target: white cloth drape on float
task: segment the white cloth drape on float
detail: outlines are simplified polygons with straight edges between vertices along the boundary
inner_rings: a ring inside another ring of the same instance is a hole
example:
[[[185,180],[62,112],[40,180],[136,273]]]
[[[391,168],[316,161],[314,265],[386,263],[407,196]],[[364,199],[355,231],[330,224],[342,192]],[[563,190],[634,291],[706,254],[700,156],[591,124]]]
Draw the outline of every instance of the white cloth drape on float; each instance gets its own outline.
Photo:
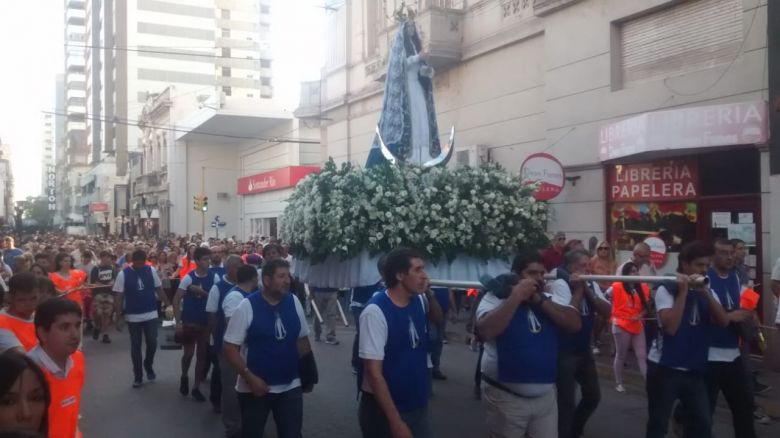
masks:
[[[380,281],[380,276],[377,270],[377,262],[381,254],[371,256],[365,251],[356,257],[342,261],[338,256],[331,256],[323,262],[311,265],[310,260],[293,258],[292,265],[293,275],[311,286],[318,287],[347,288],[366,286],[374,284]],[[459,256],[450,264],[445,258],[436,263],[430,261],[426,262],[426,272],[430,278],[460,281],[478,281],[481,275],[496,276],[511,271],[511,263],[509,259],[492,259],[485,261],[476,258],[465,256]]]

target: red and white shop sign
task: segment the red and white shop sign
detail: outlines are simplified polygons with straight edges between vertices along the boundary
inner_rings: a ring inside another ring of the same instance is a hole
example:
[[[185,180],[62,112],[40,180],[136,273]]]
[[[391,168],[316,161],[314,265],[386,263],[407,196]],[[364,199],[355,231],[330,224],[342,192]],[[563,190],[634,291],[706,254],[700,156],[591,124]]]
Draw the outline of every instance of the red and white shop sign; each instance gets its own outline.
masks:
[[[664,161],[625,165],[616,165],[609,168],[609,199],[613,201],[657,201],[691,199],[698,195],[698,168],[695,160],[668,160]]]
[[[91,202],[89,206],[89,209],[90,213],[103,212],[108,212],[109,208],[108,203],[100,202]]]
[[[280,169],[238,179],[237,190],[238,195],[246,195],[284,189],[296,186],[299,181],[309,174],[320,171],[320,168],[316,166],[291,166]]]
[[[665,242],[661,239],[657,237],[649,237],[643,241],[650,247],[650,260],[653,264],[655,268],[661,268],[666,263],[666,259],[667,255],[666,246]]]
[[[544,153],[537,153],[529,156],[522,164],[520,174],[522,181],[530,183],[540,182],[539,188],[533,194],[534,198],[540,201],[546,201],[554,198],[563,191],[565,180],[565,173],[562,165],[554,156]]]

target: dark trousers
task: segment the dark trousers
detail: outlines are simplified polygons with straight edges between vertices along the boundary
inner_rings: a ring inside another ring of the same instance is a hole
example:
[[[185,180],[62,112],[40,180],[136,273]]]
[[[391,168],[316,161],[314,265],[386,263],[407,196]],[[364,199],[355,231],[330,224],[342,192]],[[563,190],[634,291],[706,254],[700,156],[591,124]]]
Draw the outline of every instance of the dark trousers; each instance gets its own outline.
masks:
[[[352,310],[354,324],[356,329],[356,333],[354,339],[352,349],[352,356],[351,363],[353,368],[358,368],[360,362],[359,355],[359,343],[360,321],[359,323],[360,316],[363,310],[363,307],[351,307],[351,312]]]
[[[557,377],[557,393],[559,438],[579,438],[583,434],[586,423],[598,406],[601,397],[599,383],[594,359],[589,356],[581,356],[559,351]],[[576,387],[579,383],[582,399],[576,404]]]
[[[648,420],[646,434],[646,438],[662,438],[666,436],[668,422],[672,412],[674,402],[679,399],[684,415],[685,437],[707,438],[711,437],[712,418],[709,405],[706,382],[704,373],[698,372],[676,370],[648,361],[648,369],[646,385],[648,404]]]
[[[429,331],[429,343],[431,359],[434,371],[439,371],[442,352],[443,350],[443,341],[445,336],[446,324],[446,320],[441,323],[437,324],[430,322],[428,323]]]
[[[213,406],[220,406],[222,390],[221,371],[219,356],[219,352],[212,346],[209,347],[209,361],[211,364],[212,368],[210,384],[210,390],[209,399]]]
[[[133,368],[134,380],[141,381],[143,376],[142,371],[145,370],[148,374],[153,372],[154,357],[157,347],[158,319],[141,322],[128,322],[127,324],[131,342],[131,357]],[[142,337],[145,341],[146,345],[145,357],[142,358],[141,346],[142,344]]]
[[[710,411],[711,416],[715,409],[719,392],[722,391],[731,411],[735,436],[741,438],[755,438],[753,411],[753,399],[751,379],[745,369],[740,357],[731,362],[708,362],[706,377]]]
[[[360,427],[363,438],[391,438],[390,428],[386,416],[372,394],[364,392],[361,395],[358,414]],[[414,438],[429,438],[433,436],[431,430],[428,415],[427,406],[410,412],[405,412],[400,414],[402,419],[410,429]]]
[[[276,394],[269,393],[262,397],[258,397],[250,393],[239,393],[238,398],[242,419],[241,432],[241,438],[263,438],[265,425],[267,421],[269,413],[272,413],[277,430],[277,438],[302,438],[303,402],[302,391],[300,387],[282,393]]]

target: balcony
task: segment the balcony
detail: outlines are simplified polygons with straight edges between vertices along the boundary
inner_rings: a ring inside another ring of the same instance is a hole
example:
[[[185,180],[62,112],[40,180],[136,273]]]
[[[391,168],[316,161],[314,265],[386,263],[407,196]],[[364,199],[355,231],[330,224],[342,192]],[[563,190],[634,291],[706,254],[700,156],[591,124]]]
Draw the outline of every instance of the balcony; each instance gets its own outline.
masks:
[[[134,194],[138,195],[166,190],[167,188],[167,171],[155,171],[138,176],[134,183]]]
[[[428,0],[425,6],[416,17],[423,48],[423,52],[428,54],[428,61],[435,69],[445,70],[460,62],[462,53],[462,29],[463,9],[453,9],[455,1],[451,0]]]

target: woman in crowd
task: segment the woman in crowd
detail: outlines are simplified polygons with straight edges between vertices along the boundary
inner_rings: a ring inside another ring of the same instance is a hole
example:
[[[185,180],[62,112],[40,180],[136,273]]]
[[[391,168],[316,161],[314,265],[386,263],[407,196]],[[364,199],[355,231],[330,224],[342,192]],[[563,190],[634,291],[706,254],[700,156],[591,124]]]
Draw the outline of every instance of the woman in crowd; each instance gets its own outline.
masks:
[[[36,434],[47,436],[48,421],[47,414],[50,402],[50,396],[47,383],[41,370],[32,360],[25,355],[14,350],[10,350],[0,355],[0,433],[9,433],[14,432]]]
[[[50,273],[49,277],[56,287],[58,294],[67,294],[65,297],[77,303],[81,306],[83,312],[84,302],[80,288],[85,285],[87,278],[86,274],[82,271],[73,269],[72,264],[72,258],[68,253],[61,252],[55,257],[54,272]]]
[[[596,254],[590,259],[590,266],[591,274],[598,275],[611,275],[617,270],[617,264],[613,252],[610,245],[607,241],[599,241],[596,250]],[[607,319],[598,315],[594,323],[593,336],[592,342],[594,355],[601,353],[600,348],[602,335],[608,325]],[[610,283],[608,282],[597,282],[603,291],[609,289]]]
[[[642,376],[646,377],[647,368],[646,361],[647,353],[643,319],[647,314],[649,296],[649,287],[645,284],[634,282],[614,282],[608,292],[612,296],[613,304],[611,322],[616,351],[613,365],[616,383],[616,390],[621,393],[626,391],[623,385],[623,369],[626,362],[629,346],[633,349]],[[627,262],[621,271],[622,275],[634,276],[638,275],[638,267],[633,262]]]

